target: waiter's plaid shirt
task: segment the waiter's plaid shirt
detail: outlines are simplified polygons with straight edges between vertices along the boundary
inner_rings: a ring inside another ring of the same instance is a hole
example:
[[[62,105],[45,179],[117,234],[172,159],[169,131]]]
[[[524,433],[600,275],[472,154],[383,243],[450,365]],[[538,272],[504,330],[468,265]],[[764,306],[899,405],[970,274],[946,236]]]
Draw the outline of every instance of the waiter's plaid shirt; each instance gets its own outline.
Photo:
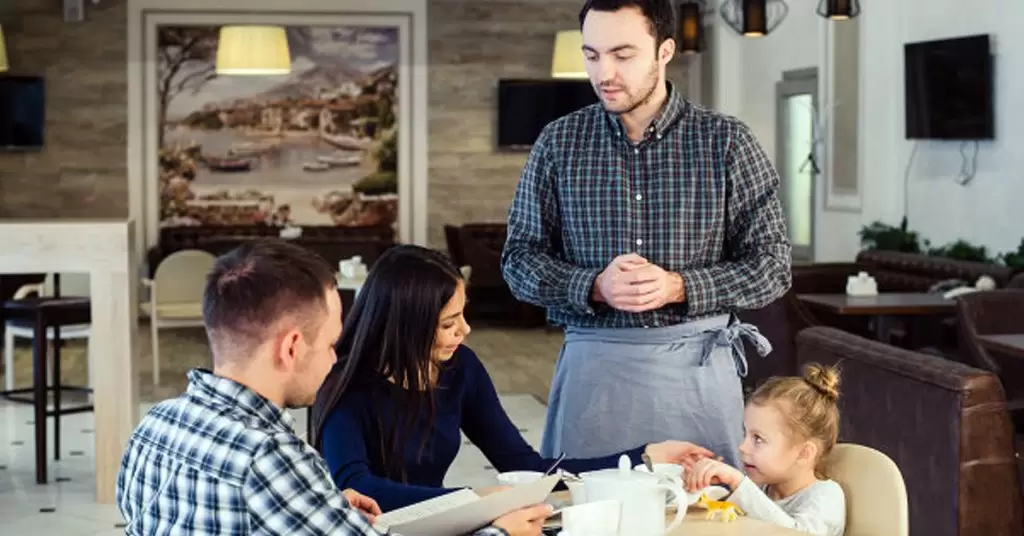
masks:
[[[348,504],[335,485],[320,454],[294,434],[292,416],[247,387],[202,370],[189,371],[189,387],[184,395],[158,404],[151,409],[129,441],[117,481],[117,499],[129,535],[325,535],[356,536],[377,535],[364,516]],[[479,531],[476,536],[505,536],[504,530],[490,528]]]
[[[665,326],[737,310],[763,307],[785,293],[791,283],[791,251],[779,196],[780,177],[747,126],[737,120],[685,101],[669,84],[669,99],[639,144],[631,142],[619,117],[604,110],[600,102],[552,122],[542,131],[528,158],[508,215],[508,236],[502,256],[503,274],[516,298],[545,307],[551,322],[576,327],[644,327]],[[627,313],[592,303],[589,296],[597,275],[618,255],[635,252],[668,271],[681,273],[687,301],[644,313]]]

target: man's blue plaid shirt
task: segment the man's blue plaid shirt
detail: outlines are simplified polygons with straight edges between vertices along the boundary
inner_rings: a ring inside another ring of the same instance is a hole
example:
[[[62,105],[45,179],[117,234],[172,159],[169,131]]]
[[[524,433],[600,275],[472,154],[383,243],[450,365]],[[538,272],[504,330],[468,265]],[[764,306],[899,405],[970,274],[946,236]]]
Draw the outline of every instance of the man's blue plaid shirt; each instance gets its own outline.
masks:
[[[126,521],[127,535],[326,535],[359,536],[378,535],[366,518],[346,501],[334,483],[322,458],[314,449],[294,434],[292,415],[243,385],[203,370],[191,370],[186,394],[153,406],[131,437],[122,461],[116,491],[119,508]],[[499,528],[484,528],[475,536],[498,536],[507,534]]]
[[[547,308],[551,322],[574,327],[663,327],[741,309],[761,308],[784,294],[791,284],[791,250],[779,195],[780,177],[748,127],[735,119],[688,102],[669,84],[668,100],[639,143],[630,142],[620,118],[597,103],[548,124],[536,141],[521,177],[508,216],[508,234],[501,261],[504,276],[516,298]],[[642,313],[629,313],[590,303],[591,290],[596,276],[618,255],[635,252],[666,270],[682,274],[687,301]]]

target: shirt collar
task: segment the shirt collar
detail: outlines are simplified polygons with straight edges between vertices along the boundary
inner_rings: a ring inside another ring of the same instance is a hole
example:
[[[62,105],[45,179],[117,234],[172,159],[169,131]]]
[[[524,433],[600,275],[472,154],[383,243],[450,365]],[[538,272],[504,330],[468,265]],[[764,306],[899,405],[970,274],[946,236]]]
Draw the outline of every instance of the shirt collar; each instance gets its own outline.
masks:
[[[668,93],[666,101],[645,133],[645,139],[655,135],[659,136],[663,134],[682,117],[687,108],[687,102],[675,88],[672,82],[666,81]],[[620,114],[605,111],[613,129],[617,135],[626,136],[626,130]]]
[[[233,380],[216,375],[208,370],[197,368],[190,370],[187,374],[189,382],[187,389],[188,395],[197,398],[217,407],[228,407],[254,417],[270,425],[282,426],[289,431],[293,430],[294,418],[291,414],[251,389]]]

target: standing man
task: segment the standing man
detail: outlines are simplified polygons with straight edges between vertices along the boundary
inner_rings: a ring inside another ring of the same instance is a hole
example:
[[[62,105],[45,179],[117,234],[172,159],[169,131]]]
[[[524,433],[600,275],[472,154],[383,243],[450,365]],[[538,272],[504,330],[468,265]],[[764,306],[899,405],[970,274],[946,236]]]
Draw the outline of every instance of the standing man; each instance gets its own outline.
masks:
[[[738,446],[743,438],[743,401],[740,377],[747,372],[741,336],[751,339],[763,356],[771,347],[752,325],[738,323],[734,311],[765,306],[784,294],[791,284],[791,252],[778,195],[779,176],[747,126],[732,118],[687,102],[666,79],[666,66],[674,55],[674,16],[670,0],[588,0],[580,12],[586,69],[601,102],[549,123],[536,141],[523,172],[508,217],[508,235],[502,258],[502,271],[516,298],[547,308],[549,319],[568,328],[552,385],[542,451],[545,456],[587,457],[620,450],[634,444],[676,438],[702,444],[739,466]]]

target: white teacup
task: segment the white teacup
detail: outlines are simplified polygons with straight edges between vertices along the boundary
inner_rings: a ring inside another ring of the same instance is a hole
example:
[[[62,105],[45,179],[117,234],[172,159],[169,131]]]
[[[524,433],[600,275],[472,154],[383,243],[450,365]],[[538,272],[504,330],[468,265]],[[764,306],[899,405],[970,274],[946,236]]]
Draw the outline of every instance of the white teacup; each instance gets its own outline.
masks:
[[[544,473],[533,471],[512,471],[498,474],[497,479],[500,485],[512,487],[531,483],[541,479],[544,475]]]
[[[571,506],[561,510],[562,529],[566,533],[576,536],[617,536],[619,529],[622,506],[620,501],[614,500],[605,500]]]

